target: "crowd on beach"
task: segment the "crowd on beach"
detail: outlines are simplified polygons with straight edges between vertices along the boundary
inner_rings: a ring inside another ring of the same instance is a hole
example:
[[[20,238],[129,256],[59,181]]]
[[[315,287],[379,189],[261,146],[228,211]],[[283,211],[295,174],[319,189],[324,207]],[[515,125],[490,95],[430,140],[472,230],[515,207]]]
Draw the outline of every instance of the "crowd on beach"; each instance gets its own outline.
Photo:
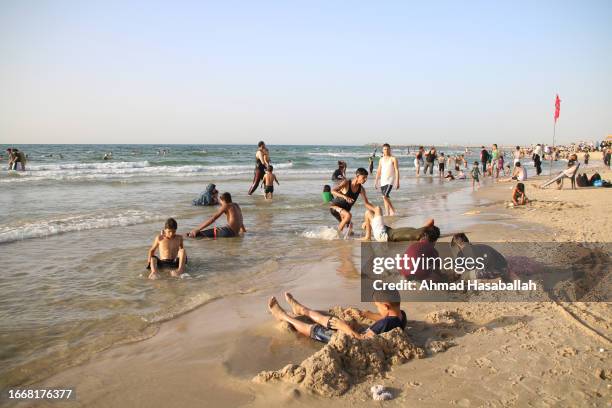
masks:
[[[383,206],[374,205],[369,199],[364,185],[373,171],[376,152],[368,158],[368,169],[359,166],[352,177],[347,175],[347,163],[340,160],[331,177],[333,186],[328,184],[323,187],[323,202],[329,205],[329,212],[338,221],[337,232],[346,239],[353,234],[353,215],[351,211],[357,200],[361,198],[366,209],[361,227],[365,232],[362,240],[382,242],[411,242],[406,251],[406,255],[413,258],[418,256],[437,257],[436,243],[440,236],[440,230],[432,218],[420,227],[394,228],[385,224],[384,216],[394,216],[396,211],[391,198],[392,191],[400,189],[400,169],[398,159],[392,153],[391,145],[384,143],[375,174],[374,188],[380,192]],[[512,166],[506,162],[506,156],[497,145],[493,144],[490,150],[483,146],[479,156],[480,161],[474,161],[470,169],[465,154],[446,155],[432,147],[427,151],[421,146],[415,154],[415,175],[433,176],[437,166],[436,176],[447,180],[466,179],[468,173],[473,185],[480,185],[480,177],[488,177],[500,182],[508,181],[516,183],[512,191],[512,203],[516,206],[528,204],[524,182],[527,178],[527,170],[520,162],[526,157],[532,159],[538,176],[542,171],[542,159],[553,158],[555,151],[539,144],[527,150],[517,145],[511,156]],[[369,318],[376,322],[363,332],[357,332],[343,321],[317,312],[301,304],[288,292],[284,296],[293,313],[287,313],[280,305],[276,296],[269,299],[268,308],[276,319],[287,322],[299,333],[321,342],[328,342],[335,331],[340,331],[357,338],[367,338],[399,327],[403,329],[406,323],[405,313],[400,309],[399,293],[395,291],[384,291],[377,294],[374,301],[377,311],[356,311],[360,316]],[[246,231],[240,206],[233,202],[230,192],[219,194],[215,184],[209,184],[203,194],[193,202],[197,205],[220,205],[219,209],[209,218],[187,234],[188,238],[225,238],[238,236]],[[170,268],[172,277],[184,275],[187,258],[183,244],[183,237],[176,234],[177,224],[174,219],[169,219],[160,235],[155,238],[148,257],[151,279],[158,279],[160,269]],[[256,151],[254,177],[247,194],[252,195],[262,184],[266,200],[273,199],[274,183],[279,184],[271,163],[270,153],[264,142],[260,142]],[[487,276],[473,276],[477,278],[499,278],[509,281],[514,277],[502,255],[487,245],[471,245],[471,254],[475,251],[496,263],[493,267],[485,269]],[[412,279],[434,279],[442,281],[454,281],[461,277],[445,275],[440,271],[420,268],[404,275]],[[453,235],[451,245],[458,257],[469,243],[468,237],[463,233]],[[210,226],[224,214],[228,223],[222,227]],[[304,316],[310,319],[308,324],[295,316]],[[570,156],[570,165],[577,158]],[[158,249],[161,256],[154,255]]]
[[[395,216],[397,212],[391,197],[392,192],[400,189],[400,164],[388,143],[381,145],[381,154],[378,158],[375,151],[368,159],[367,167],[358,167],[350,177],[347,173],[347,163],[341,160],[331,176],[331,183],[323,186],[323,202],[337,222],[337,234],[347,240],[353,233],[353,205],[361,198],[365,207],[361,226],[364,232],[362,240],[381,242],[411,242],[404,253],[411,258],[420,256],[437,257],[436,243],[440,237],[440,230],[432,218],[420,226],[395,228],[385,223],[384,216]],[[584,165],[588,164],[590,151],[601,149],[605,166],[609,167],[611,147],[609,143],[603,143],[598,146],[583,144],[555,148],[539,144],[525,148],[517,145],[511,152],[505,152],[495,143],[489,148],[482,146],[477,159],[470,163],[466,156],[473,153],[468,150],[459,154],[445,154],[432,146],[428,151],[421,145],[414,153],[414,172],[417,177],[436,177],[443,181],[471,180],[472,188],[480,185],[481,178],[489,178],[496,182],[515,182],[511,197],[514,207],[528,204],[524,182],[528,179],[527,169],[521,162],[532,160],[537,175],[542,174],[542,163],[547,160],[568,159],[568,170],[578,169],[578,157],[576,151],[584,152]],[[321,342],[328,342],[336,330],[357,338],[367,338],[406,325],[406,315],[400,308],[399,294],[395,291],[381,291],[374,300],[376,311],[356,311],[360,317],[370,319],[376,322],[363,332],[357,332],[343,321],[317,312],[301,304],[288,292],[284,296],[293,313],[288,313],[281,307],[275,297],[269,299],[268,308],[275,318],[287,322],[299,333]],[[230,192],[219,193],[216,185],[211,183],[192,204],[219,207],[210,217],[184,235],[188,239],[217,239],[238,237],[247,232],[241,208],[233,199]],[[155,236],[147,257],[148,279],[159,279],[165,271],[170,277],[187,278],[186,267],[188,260],[183,235],[178,234],[178,221],[169,217],[160,233]],[[476,252],[496,263],[495,267],[486,269],[485,274],[473,278],[498,278],[509,281],[514,277],[500,253],[485,245],[471,245],[465,233],[453,234],[450,245],[456,256],[461,256],[469,245],[472,255]],[[261,186],[266,200],[274,200],[274,187],[280,185],[266,144],[261,140],[255,153],[255,168],[252,182],[248,190],[249,197]],[[434,279],[440,281],[454,281],[462,277],[422,267],[409,272],[399,271],[410,279]],[[9,170],[26,171],[27,155],[16,147],[7,149]],[[374,188],[380,195],[382,205],[376,205],[370,201],[364,185],[374,173]],[[214,224],[224,215],[226,224],[220,227]],[[306,316],[312,323],[306,323],[294,315]],[[112,151],[104,155],[103,160],[112,160]],[[555,181],[562,187],[564,172]],[[159,156],[167,153],[166,149],[157,151]],[[577,175],[575,170],[571,178],[573,184]]]

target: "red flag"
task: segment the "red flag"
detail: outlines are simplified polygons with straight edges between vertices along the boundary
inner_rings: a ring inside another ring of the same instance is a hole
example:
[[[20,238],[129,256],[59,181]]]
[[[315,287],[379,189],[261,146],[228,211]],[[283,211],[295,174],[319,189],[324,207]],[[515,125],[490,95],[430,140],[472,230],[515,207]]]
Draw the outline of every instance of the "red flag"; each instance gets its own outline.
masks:
[[[561,101],[558,94],[556,95],[555,108],[555,112],[554,117],[555,123],[559,117],[560,113],[560,105]]]

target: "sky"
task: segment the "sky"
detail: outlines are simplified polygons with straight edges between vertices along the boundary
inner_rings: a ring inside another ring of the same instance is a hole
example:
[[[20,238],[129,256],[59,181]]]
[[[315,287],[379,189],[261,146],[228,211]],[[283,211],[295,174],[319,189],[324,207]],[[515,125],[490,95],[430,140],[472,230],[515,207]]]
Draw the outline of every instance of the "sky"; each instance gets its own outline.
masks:
[[[556,128],[557,142],[600,140],[612,132],[612,1],[451,1],[447,2],[393,1],[137,1],[0,0],[0,143],[221,143],[254,144],[261,139],[270,144],[362,144],[381,141],[396,144],[523,144],[552,141],[555,93],[561,95],[561,115]]]

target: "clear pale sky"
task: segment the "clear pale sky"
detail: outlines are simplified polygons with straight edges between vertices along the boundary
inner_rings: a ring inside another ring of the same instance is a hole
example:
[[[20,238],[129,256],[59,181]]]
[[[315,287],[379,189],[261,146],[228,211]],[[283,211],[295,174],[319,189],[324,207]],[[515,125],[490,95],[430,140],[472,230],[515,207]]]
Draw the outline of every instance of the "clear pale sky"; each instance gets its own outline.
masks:
[[[0,5],[0,143],[256,143],[260,138],[271,144],[361,144],[378,140],[397,144],[426,143],[512,143],[551,142],[555,93],[563,99],[557,133],[559,141],[600,140],[612,132],[612,1],[443,2],[245,1],[166,1],[69,1],[1,0]]]

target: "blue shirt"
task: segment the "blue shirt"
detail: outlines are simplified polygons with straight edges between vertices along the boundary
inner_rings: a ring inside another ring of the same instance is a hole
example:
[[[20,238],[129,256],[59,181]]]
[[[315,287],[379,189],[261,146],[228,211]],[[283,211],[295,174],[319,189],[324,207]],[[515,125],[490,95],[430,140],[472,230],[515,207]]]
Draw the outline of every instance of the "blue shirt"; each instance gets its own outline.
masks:
[[[407,318],[405,313],[402,309],[401,314],[401,318],[397,316],[388,316],[375,322],[369,329],[376,334],[384,333],[392,330],[397,327],[401,328],[403,330],[405,329]]]

